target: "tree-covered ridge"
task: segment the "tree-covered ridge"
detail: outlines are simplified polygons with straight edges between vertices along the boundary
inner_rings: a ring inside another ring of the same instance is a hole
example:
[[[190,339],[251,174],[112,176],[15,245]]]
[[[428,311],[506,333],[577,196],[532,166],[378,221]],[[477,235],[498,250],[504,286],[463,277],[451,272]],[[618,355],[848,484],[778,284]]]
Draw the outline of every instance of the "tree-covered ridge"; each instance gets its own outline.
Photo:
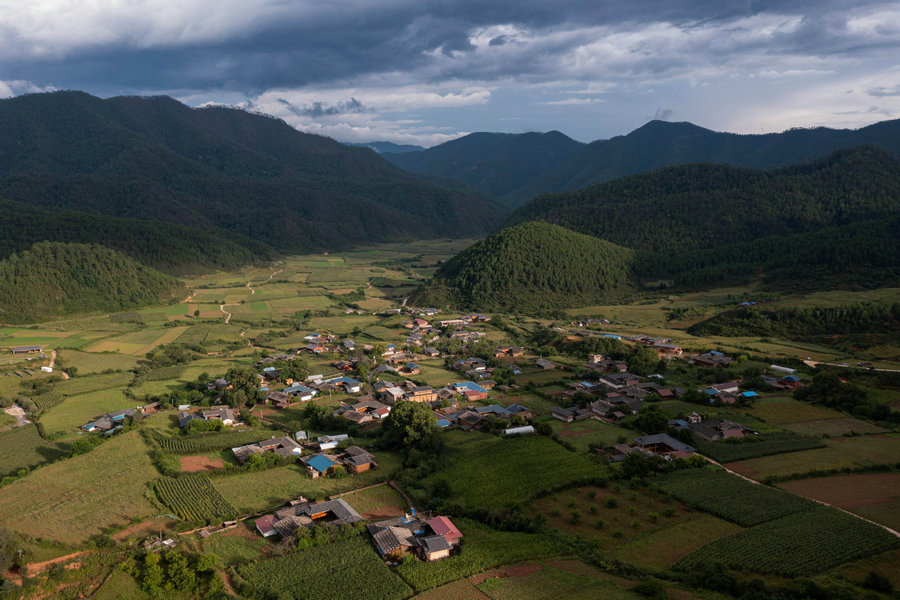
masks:
[[[680,251],[709,248],[766,237],[795,234],[861,221],[894,217],[900,209],[900,161],[886,152],[870,147],[863,147],[838,152],[818,162],[766,171],[702,164],[675,166],[640,175],[635,175],[569,193],[539,197],[515,212],[508,221],[509,225],[538,219],[557,224],[632,248],[650,251]]]
[[[452,304],[473,309],[490,311],[531,312],[582,305],[604,300],[611,300],[628,290],[633,252],[614,244],[546,223],[531,222],[504,229],[473,245],[453,258],[437,272],[432,281],[421,290],[415,302],[421,304]]]
[[[152,268],[171,274],[184,274],[232,269],[252,262],[273,259],[277,254],[266,244],[219,229],[191,227],[169,222],[120,218],[71,210],[44,209],[15,202],[0,200],[0,230],[5,234],[0,239],[0,259],[28,249],[34,244],[44,241],[71,243],[97,244],[119,251]]]
[[[766,309],[753,307],[730,310],[693,325],[687,331],[693,335],[704,336],[768,336],[792,338],[827,335],[900,332],[900,303],[881,305],[869,303],[858,303],[833,307],[791,308]]]
[[[542,194],[571,191],[622,177],[671,165],[695,163],[712,163],[755,168],[769,169],[824,157],[838,149],[870,144],[900,155],[900,119],[877,123],[857,130],[838,130],[821,127],[809,129],[793,129],[780,133],[750,135],[716,132],[688,123],[653,121],[626,135],[593,142],[583,146],[565,160],[540,171],[503,197],[510,205],[520,205]]]
[[[0,262],[0,318],[5,322],[20,323],[44,319],[50,316],[97,311],[117,311],[171,300],[184,294],[184,287],[175,280],[141,264],[117,251],[95,245],[42,242],[19,254],[15,254]]]
[[[441,188],[426,178],[404,172],[368,149],[349,147],[327,138],[301,133],[279,120],[223,107],[192,109],[166,97],[145,98],[127,97],[102,100],[76,91],[29,95],[0,101],[0,197],[34,206],[69,209],[124,218],[167,221],[194,227],[216,227],[260,241],[280,250],[294,251],[344,248],[362,243],[445,237],[469,237],[488,232],[501,222],[506,210],[491,199],[466,190]]]

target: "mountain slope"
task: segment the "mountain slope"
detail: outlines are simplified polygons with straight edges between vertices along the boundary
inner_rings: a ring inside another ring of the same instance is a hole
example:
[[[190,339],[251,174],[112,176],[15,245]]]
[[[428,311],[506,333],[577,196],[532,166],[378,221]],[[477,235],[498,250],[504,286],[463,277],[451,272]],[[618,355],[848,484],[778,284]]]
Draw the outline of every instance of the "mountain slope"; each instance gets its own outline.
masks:
[[[284,251],[335,249],[361,243],[486,233],[501,221],[506,209],[489,199],[469,192],[438,187],[423,177],[406,173],[368,149],[349,147],[327,138],[300,133],[280,120],[222,107],[191,109],[167,97],[99,99],[76,91],[23,96],[0,101],[0,197],[34,206],[69,209],[118,217],[169,221],[193,227],[214,227],[247,236]]]
[[[900,155],[900,120],[882,122],[857,130],[837,130],[825,128],[794,129],[779,133],[748,135],[716,132],[688,123],[675,123],[652,121],[627,135],[593,142],[583,147],[559,165],[544,170],[504,197],[510,205],[519,205],[543,193],[556,193],[574,190],[621,177],[670,165],[706,162],[758,168],[773,168],[825,156],[838,149],[870,144]]]
[[[873,285],[894,273],[900,261],[898,237],[891,224],[900,222],[900,159],[871,146],[839,151],[818,162],[768,171],[704,164],[668,167],[640,175],[633,175],[573,192],[542,196],[515,211],[506,225],[538,220],[553,223],[640,251],[634,269],[643,277],[672,277],[686,284],[708,283],[727,276],[752,274],[754,268],[768,265],[788,269],[795,279],[820,277],[819,267],[832,274],[845,270],[864,279],[874,275]]]
[[[19,254],[15,254],[0,262],[0,319],[6,322],[19,323],[45,319],[51,316],[98,311],[116,311],[169,301],[181,296],[185,290],[179,282],[143,265],[120,253],[98,245],[68,244],[42,242]]]
[[[469,247],[440,268],[432,279],[412,300],[419,305],[446,304],[484,311],[534,312],[608,301],[622,295],[630,286],[631,251],[608,242],[573,232],[555,225],[533,222],[504,229]]]
[[[553,131],[546,133],[505,134],[499,133],[474,133],[420,152],[384,153],[383,157],[411,172],[459,179],[479,191],[496,196],[503,196],[516,188],[539,172],[552,168],[571,156],[584,145],[559,132]]]

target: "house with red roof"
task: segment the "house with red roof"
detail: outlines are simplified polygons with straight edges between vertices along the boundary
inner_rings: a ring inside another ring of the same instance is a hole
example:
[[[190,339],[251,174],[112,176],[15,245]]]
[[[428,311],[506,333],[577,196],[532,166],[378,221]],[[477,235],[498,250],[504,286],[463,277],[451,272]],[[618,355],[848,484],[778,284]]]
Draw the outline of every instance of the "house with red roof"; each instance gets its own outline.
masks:
[[[426,525],[437,535],[443,536],[451,546],[457,546],[462,535],[458,529],[447,516],[438,516],[426,521]]]

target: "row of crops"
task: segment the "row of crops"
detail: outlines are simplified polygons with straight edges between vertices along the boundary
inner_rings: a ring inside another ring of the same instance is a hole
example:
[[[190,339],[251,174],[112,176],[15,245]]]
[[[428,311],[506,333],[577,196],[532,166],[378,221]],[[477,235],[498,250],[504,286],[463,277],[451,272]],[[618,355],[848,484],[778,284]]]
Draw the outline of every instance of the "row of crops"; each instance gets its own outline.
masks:
[[[17,473],[21,469],[29,468],[64,457],[68,452],[68,447],[63,444],[46,441],[40,435],[35,424],[29,424],[0,433],[0,478]]]
[[[50,391],[31,398],[39,411],[44,412],[60,404],[64,399],[63,395],[55,391]]]
[[[190,521],[212,522],[218,519],[233,517],[237,514],[236,509],[225,500],[214,487],[206,475],[191,475],[175,478],[164,477],[158,480],[154,485],[155,492],[160,501],[172,511],[177,517]]]
[[[303,551],[293,552],[284,556],[241,565],[237,570],[243,581],[239,591],[248,598],[290,598],[300,600],[331,600],[338,598],[345,600],[398,600],[411,596],[412,590],[385,565],[364,535],[351,538]]]
[[[805,450],[822,448],[827,445],[820,439],[798,435],[792,432],[773,432],[739,439],[732,442],[723,440],[712,442],[704,440],[697,440],[695,444],[699,452],[719,462],[731,462],[772,455]]]
[[[659,485],[661,490],[677,498],[686,504],[742,526],[749,527],[814,508],[817,504],[810,500],[770,487],[752,483],[718,469],[691,469],[671,473],[660,480]]]
[[[900,546],[900,539],[881,528],[830,507],[819,506],[810,510],[773,520],[710,543],[676,562],[675,568],[686,570],[718,562],[737,570],[790,577],[804,576],[823,571],[844,563],[883,552]]]
[[[144,379],[148,381],[163,381],[177,379],[183,375],[186,369],[186,365],[173,365],[171,366],[161,367],[153,369],[143,376]]]
[[[133,381],[133,375],[131,372],[114,373],[77,377],[56,383],[54,390],[66,396],[70,396],[80,394],[98,391],[111,388],[121,388],[125,387]]]
[[[163,312],[142,313],[134,312],[124,312],[110,315],[110,321],[120,323],[130,322],[133,323],[141,323],[157,321],[168,321],[168,315]]]
[[[210,452],[254,443],[271,437],[274,432],[262,430],[251,430],[205,433],[189,436],[183,436],[171,437],[155,429],[147,429],[148,441],[166,451],[175,454],[190,454]]]

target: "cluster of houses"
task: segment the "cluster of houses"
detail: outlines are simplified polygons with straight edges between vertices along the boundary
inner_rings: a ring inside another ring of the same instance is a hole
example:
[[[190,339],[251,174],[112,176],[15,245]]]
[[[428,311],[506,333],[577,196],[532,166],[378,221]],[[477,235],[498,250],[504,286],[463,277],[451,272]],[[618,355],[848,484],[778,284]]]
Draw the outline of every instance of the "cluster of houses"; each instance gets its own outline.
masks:
[[[660,433],[636,438],[629,444],[618,444],[607,450],[606,455],[610,462],[622,462],[628,454],[637,453],[647,456],[657,456],[665,460],[686,459],[694,455],[696,451],[692,446],[680,441],[665,433]]]
[[[231,407],[224,405],[218,405],[207,409],[203,409],[198,412],[189,412],[189,407],[180,405],[177,417],[180,428],[185,428],[192,420],[201,420],[206,421],[219,420],[226,426],[233,426],[239,423],[234,411]]]
[[[96,420],[85,424],[82,428],[85,432],[94,433],[99,433],[111,435],[122,429],[124,423],[127,418],[135,415],[138,411],[136,409],[126,408],[118,411],[107,413]]]
[[[318,524],[341,525],[353,524],[363,520],[357,511],[344,500],[340,498],[312,504],[302,497],[272,514],[256,519],[255,524],[257,531],[264,537],[269,537],[277,535],[283,538],[291,537],[297,529],[303,527],[310,528]]]
[[[449,557],[451,553],[459,544],[462,534],[447,516],[437,516],[426,519],[414,514],[371,523],[366,526],[376,548],[382,558],[389,562],[397,561],[409,555],[414,555],[426,561],[435,561]]]
[[[334,476],[341,467],[345,473],[357,474],[378,468],[373,455],[367,451],[357,446],[350,446],[342,450],[338,447],[341,442],[349,440],[349,436],[345,434],[319,437],[316,442],[309,441],[305,432],[298,432],[293,439],[287,436],[275,437],[255,443],[232,448],[233,453],[237,461],[243,464],[252,456],[269,452],[284,457],[296,457],[305,467],[308,475],[313,479]]]
[[[736,438],[758,435],[756,431],[732,421],[705,418],[695,412],[685,419],[673,419],[668,422],[669,427],[676,430],[690,430],[695,436],[708,441],[716,441],[721,439]]]

